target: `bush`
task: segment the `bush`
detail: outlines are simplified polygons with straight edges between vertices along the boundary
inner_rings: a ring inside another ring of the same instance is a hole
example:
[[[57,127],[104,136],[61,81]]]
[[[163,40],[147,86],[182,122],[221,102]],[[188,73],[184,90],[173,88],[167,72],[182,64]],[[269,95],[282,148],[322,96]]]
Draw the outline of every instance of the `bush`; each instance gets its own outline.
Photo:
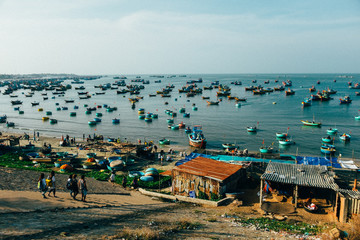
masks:
[[[208,200],[208,198],[207,194],[201,191],[199,191],[198,194],[198,198],[201,199]]]

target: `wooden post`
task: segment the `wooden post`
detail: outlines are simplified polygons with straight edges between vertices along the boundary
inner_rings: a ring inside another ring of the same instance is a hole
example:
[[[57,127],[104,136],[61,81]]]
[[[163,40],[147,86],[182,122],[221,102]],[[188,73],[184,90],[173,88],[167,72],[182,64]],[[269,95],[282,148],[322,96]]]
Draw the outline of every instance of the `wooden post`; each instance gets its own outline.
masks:
[[[295,203],[294,201],[295,207],[295,212],[297,210],[297,206],[298,196],[298,185],[295,185]]]
[[[260,195],[259,193],[260,197],[260,209],[262,207],[263,195],[263,187],[264,181],[261,177],[260,188]]]

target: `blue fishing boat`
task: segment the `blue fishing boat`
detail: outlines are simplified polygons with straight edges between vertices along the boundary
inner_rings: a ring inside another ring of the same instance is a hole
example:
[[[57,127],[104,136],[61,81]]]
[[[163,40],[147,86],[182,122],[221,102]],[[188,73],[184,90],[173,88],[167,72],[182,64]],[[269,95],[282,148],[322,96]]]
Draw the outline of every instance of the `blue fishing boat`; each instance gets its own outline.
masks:
[[[180,108],[179,111],[179,113],[185,113],[185,108]]]
[[[58,122],[57,119],[51,119],[49,120],[50,124],[56,124]]]
[[[190,117],[190,113],[184,113],[183,116],[185,118],[189,118]]]
[[[340,140],[345,141],[350,141],[351,137],[349,134],[344,133],[344,135],[343,133],[340,137],[339,135]]]
[[[274,148],[270,146],[266,147],[267,146],[263,146],[259,148],[260,153],[266,154],[267,153],[273,153],[274,152]]]
[[[312,101],[310,100],[312,99],[304,99],[306,100],[302,101],[302,106],[304,107],[311,106]]]
[[[150,117],[145,117],[144,121],[145,119],[145,122],[152,122],[152,118]]]
[[[322,138],[322,142],[327,143],[333,142],[332,141],[333,139],[329,136],[325,137]]]
[[[73,117],[77,115],[76,112],[70,112],[70,116]]]
[[[321,152],[325,154],[334,154],[336,151],[336,149],[334,145],[323,144],[320,148]]]
[[[228,149],[226,150],[231,150],[236,148],[236,145],[233,143],[223,143],[222,146],[225,150]]]
[[[185,130],[186,135],[187,134],[189,134],[193,131],[189,128],[191,127],[187,127]]]
[[[276,137],[280,139],[283,138],[287,138],[287,135],[289,134],[285,133],[276,133]]]
[[[15,123],[13,122],[7,122],[6,126],[7,124],[7,127],[14,127],[15,125]]]
[[[255,126],[251,127],[247,127],[247,131],[250,132],[257,132],[257,127]]]
[[[96,117],[102,117],[104,115],[101,113],[96,113]]]
[[[192,130],[192,132],[193,133],[189,134],[188,133],[189,145],[197,148],[205,148],[206,146],[207,141],[203,134],[202,129],[203,128],[199,125],[195,125]]]
[[[338,129],[334,128],[331,128],[327,129],[327,134],[332,135],[336,134],[338,131]]]
[[[145,119],[145,115],[141,114],[143,115],[139,115],[138,118],[141,120]]]
[[[355,116],[355,120],[360,120],[360,116]]]
[[[96,122],[101,122],[102,121],[101,118],[94,118],[93,120]]]
[[[88,121],[88,125],[93,126],[97,124],[97,122],[95,121]]]
[[[295,143],[291,140],[289,139],[281,139],[283,140],[279,140],[279,144],[282,145],[291,145]]]
[[[173,119],[167,119],[167,123],[171,124],[175,122],[174,121]]]
[[[113,120],[112,118],[112,123],[115,124],[119,124],[120,123],[120,119],[114,118]]]
[[[161,139],[159,141],[160,146],[161,145],[169,145],[170,144],[170,140],[169,140],[165,138]]]
[[[346,96],[343,98],[338,99],[340,100],[340,104],[350,104],[352,101],[349,96]]]

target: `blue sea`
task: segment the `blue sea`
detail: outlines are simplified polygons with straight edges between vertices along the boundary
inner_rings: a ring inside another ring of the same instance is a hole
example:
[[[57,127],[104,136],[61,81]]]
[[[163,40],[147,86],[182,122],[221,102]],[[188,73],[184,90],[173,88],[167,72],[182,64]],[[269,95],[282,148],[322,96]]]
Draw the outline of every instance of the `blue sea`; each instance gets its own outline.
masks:
[[[0,95],[1,110],[0,115],[6,114],[9,121],[15,122],[15,128],[8,129],[4,123],[0,124],[0,131],[7,132],[32,133],[37,130],[41,135],[54,136],[69,135],[73,137],[82,138],[83,134],[101,134],[107,137],[118,137],[132,141],[143,140],[152,140],[156,142],[163,137],[170,139],[173,144],[188,146],[188,140],[184,130],[175,131],[168,129],[166,109],[175,111],[179,114],[175,119],[175,123],[184,122],[187,126],[202,125],[203,132],[208,141],[207,148],[214,149],[221,149],[221,144],[225,142],[235,143],[242,149],[246,148],[250,151],[257,151],[262,144],[272,145],[282,153],[295,154],[306,156],[320,156],[321,138],[325,136],[328,128],[339,128],[339,134],[350,133],[352,137],[350,142],[346,143],[340,141],[338,135],[334,136],[334,143],[337,149],[337,155],[341,153],[343,157],[358,157],[360,152],[360,121],[356,121],[354,117],[360,114],[360,96],[355,95],[356,89],[349,89],[347,82],[355,83],[360,82],[360,74],[349,74],[345,76],[341,74],[203,74],[171,77],[158,78],[147,75],[140,75],[143,79],[151,81],[140,94],[145,98],[136,104],[136,108],[132,109],[129,100],[130,94],[117,94],[115,90],[106,90],[104,95],[93,95],[90,99],[80,100],[74,87],[66,92],[65,96],[52,98],[52,91],[48,91],[49,100],[44,101],[41,92],[35,92],[34,97],[24,97],[29,90],[22,89],[13,93],[20,97],[11,99],[8,95]],[[197,83],[197,87],[209,86],[211,82],[219,80],[220,84],[231,86],[231,96],[243,97],[247,98],[247,102],[241,102],[241,107],[235,107],[235,101],[223,97],[219,105],[208,106],[201,96],[208,96],[215,102],[217,89],[209,90],[204,90],[202,95],[187,98],[185,93],[179,93],[178,89],[185,85],[188,80],[196,80],[202,77],[203,83]],[[292,96],[285,96],[285,92],[275,92],[259,96],[245,91],[245,87],[252,85],[259,85],[272,88],[279,85],[286,80],[291,80],[293,84],[292,88],[296,94]],[[337,91],[336,95],[331,95],[334,99],[327,102],[314,102],[310,107],[302,108],[301,102],[312,94],[308,91],[311,86],[315,86],[317,90],[323,90],[329,87]],[[106,104],[119,109],[110,113],[101,108],[96,111],[103,113],[102,122],[92,127],[88,125],[88,121],[93,120],[95,112],[86,116],[84,104],[88,104],[89,107]],[[83,85],[90,94],[101,91],[93,85],[115,83],[114,76],[107,76],[96,80],[86,81]],[[288,132],[295,144],[284,148],[277,143],[275,132]],[[160,117],[149,124],[138,118],[138,108],[145,108],[145,112],[157,113]],[[148,97],[170,84],[175,85],[171,98]],[[52,111],[52,117],[58,120],[57,124],[52,125],[48,122],[41,121],[46,111]],[[300,120],[314,120],[322,122],[321,128],[303,126]],[[20,115],[9,102],[16,99],[22,100],[23,104],[19,105],[24,114]],[[348,95],[353,99],[352,104],[344,105],[339,105],[339,98]],[[259,131],[251,135],[247,132],[246,127],[258,125]],[[177,111],[183,107],[190,113],[190,118],[185,118]],[[136,75],[127,75],[126,83],[129,84],[131,79],[135,79]],[[112,124],[112,118],[119,118],[121,122],[117,125]],[[69,110],[56,111],[57,107],[67,106]],[[40,106],[31,106],[32,101],[40,101]],[[232,81],[241,81],[242,85],[231,85]],[[74,99],[75,103],[65,103],[64,99]],[[70,112],[77,112],[77,117],[70,117]],[[192,110],[193,103],[199,108],[196,112]],[[38,111],[39,107],[44,109],[43,113]],[[270,84],[264,84],[265,80],[269,80]],[[73,110],[76,104],[80,109]],[[161,83],[154,82],[161,79]],[[64,84],[72,82],[68,80]],[[257,79],[257,83],[251,82]]]

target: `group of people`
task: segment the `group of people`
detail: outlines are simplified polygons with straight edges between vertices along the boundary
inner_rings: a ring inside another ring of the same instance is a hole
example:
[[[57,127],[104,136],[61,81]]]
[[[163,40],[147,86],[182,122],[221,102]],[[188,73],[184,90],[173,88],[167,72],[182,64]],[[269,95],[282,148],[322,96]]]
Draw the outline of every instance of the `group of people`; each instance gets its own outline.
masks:
[[[86,202],[87,190],[87,185],[84,174],[83,174],[79,180],[76,179],[77,175],[76,174],[72,174],[67,181],[66,188],[71,191],[70,192],[70,196],[76,201],[76,197],[79,193],[80,191],[82,198],[81,196],[81,201]],[[55,173],[53,170],[47,178],[46,179],[44,173],[41,173],[39,178],[38,181],[38,188],[42,194],[43,198],[47,198],[45,193],[48,193],[48,197],[50,197],[52,192],[54,197],[56,197],[56,186]]]
[[[48,197],[52,196],[49,194],[53,193],[53,196],[56,197],[56,186],[55,173],[56,172],[52,171],[49,176],[45,179],[45,177],[44,173],[41,173],[41,174],[38,181],[38,188],[42,194],[43,196],[43,198],[47,198],[46,195],[47,191],[48,193]]]
[[[69,179],[67,181],[66,187],[69,191],[70,189],[70,195],[75,201],[76,199],[76,197],[79,193],[80,190],[81,196],[81,201],[86,202],[87,190],[87,185],[84,174],[83,176],[82,174],[79,180],[76,179],[77,175],[75,174],[71,174],[73,175],[69,175]]]

